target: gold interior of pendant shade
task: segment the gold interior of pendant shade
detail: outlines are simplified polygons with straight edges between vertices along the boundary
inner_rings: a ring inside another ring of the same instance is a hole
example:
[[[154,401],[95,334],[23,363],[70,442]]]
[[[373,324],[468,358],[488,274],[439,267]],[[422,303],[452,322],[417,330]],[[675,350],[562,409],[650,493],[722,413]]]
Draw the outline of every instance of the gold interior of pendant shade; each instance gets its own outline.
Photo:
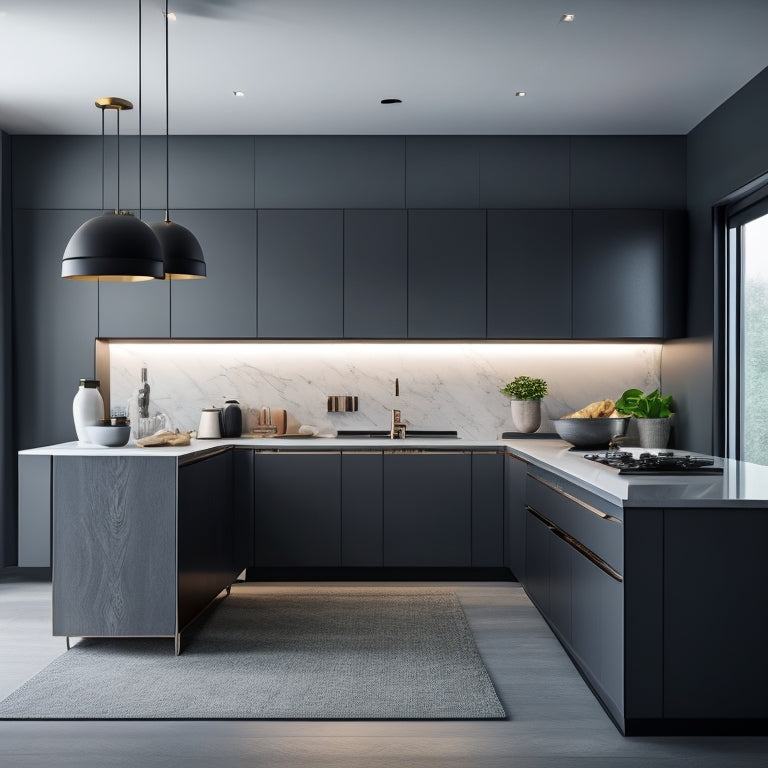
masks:
[[[129,110],[133,108],[133,103],[128,100],[117,97],[100,97],[95,100],[95,106],[105,109]]]

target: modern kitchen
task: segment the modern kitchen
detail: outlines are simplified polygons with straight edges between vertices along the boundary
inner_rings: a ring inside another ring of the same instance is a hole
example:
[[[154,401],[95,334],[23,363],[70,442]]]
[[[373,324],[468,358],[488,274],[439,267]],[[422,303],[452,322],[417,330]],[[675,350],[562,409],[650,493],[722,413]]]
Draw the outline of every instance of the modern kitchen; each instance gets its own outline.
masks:
[[[0,89],[0,221],[3,382],[0,561],[0,753],[15,765],[162,762],[172,756],[199,764],[472,765],[711,765],[764,763],[768,731],[764,546],[768,537],[768,467],[761,457],[759,334],[747,269],[766,252],[749,229],[768,208],[766,16],[761,2],[620,4],[591,0],[563,8],[550,2],[269,3],[107,2],[99,19],[85,2],[0,5],[4,64],[47,56],[44,75],[62,94],[30,97],[28,74]],[[239,604],[259,618],[255,625],[226,631]],[[432,647],[415,664],[391,637]],[[107,238],[124,226],[149,238],[147,249],[129,250],[130,234]],[[185,260],[167,234],[173,227],[190,251]],[[554,65],[573,68],[574,82],[562,83]],[[303,599],[290,621],[282,602]]]

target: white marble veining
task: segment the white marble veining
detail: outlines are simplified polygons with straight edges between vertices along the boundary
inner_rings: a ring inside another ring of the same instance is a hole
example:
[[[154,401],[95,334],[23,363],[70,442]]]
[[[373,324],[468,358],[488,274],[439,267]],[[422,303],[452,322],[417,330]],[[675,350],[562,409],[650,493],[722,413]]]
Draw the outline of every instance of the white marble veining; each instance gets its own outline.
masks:
[[[514,431],[508,400],[498,389],[518,374],[546,379],[550,394],[542,401],[542,431],[551,431],[551,420],[604,397],[616,398],[627,388],[636,387],[647,391],[659,386],[661,346],[654,344],[368,343],[110,343],[110,348],[111,406],[125,406],[137,386],[142,366],[147,366],[151,388],[151,411],[167,413],[175,427],[185,430],[197,428],[201,408],[222,405],[226,397],[237,397],[243,408],[245,429],[251,428],[261,407],[286,408],[293,425],[308,424],[333,435],[339,429],[389,428],[390,409],[399,408],[407,425],[415,429],[456,429],[461,438],[482,440],[496,438],[504,431]],[[359,395],[358,413],[327,413],[327,395]],[[393,396],[396,376],[400,383],[400,397]]]

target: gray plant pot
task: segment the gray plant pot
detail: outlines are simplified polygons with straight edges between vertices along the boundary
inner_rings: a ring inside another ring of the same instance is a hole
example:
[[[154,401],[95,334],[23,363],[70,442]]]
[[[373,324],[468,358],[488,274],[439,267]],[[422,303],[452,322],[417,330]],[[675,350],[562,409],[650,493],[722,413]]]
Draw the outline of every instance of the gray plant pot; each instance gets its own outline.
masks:
[[[522,400],[512,399],[510,403],[512,418],[517,430],[522,433],[533,433],[538,429],[541,423],[541,400]]]
[[[638,432],[640,447],[652,449],[662,449],[666,448],[669,440],[671,425],[671,418],[639,418],[635,420]]]

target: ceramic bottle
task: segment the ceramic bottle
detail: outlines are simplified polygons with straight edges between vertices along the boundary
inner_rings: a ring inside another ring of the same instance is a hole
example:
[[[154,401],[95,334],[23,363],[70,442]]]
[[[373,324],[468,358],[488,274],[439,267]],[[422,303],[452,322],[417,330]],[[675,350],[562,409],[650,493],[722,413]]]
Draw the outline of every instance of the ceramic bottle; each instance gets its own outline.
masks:
[[[82,443],[88,442],[88,437],[85,427],[94,425],[104,418],[104,404],[99,389],[99,380],[80,379],[78,390],[73,401],[73,418],[78,439]]]

